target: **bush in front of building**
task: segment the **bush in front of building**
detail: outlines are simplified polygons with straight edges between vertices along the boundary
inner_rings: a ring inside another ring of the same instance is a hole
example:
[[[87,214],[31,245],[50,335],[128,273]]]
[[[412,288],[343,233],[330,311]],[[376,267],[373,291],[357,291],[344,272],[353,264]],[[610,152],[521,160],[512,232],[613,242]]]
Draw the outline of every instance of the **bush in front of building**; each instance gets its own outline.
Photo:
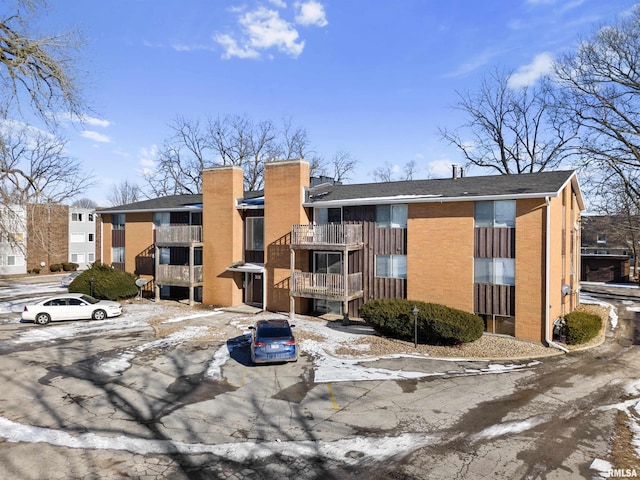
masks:
[[[359,309],[359,315],[381,335],[408,341],[414,339],[415,333],[414,317],[412,310],[414,306],[418,309],[417,323],[418,331],[418,342],[422,343],[442,345],[451,345],[472,342],[480,338],[483,334],[484,326],[482,319],[478,316],[471,313],[437,304],[401,299],[379,299],[365,302]]]
[[[585,343],[597,336],[602,327],[602,320],[599,315],[578,311],[574,311],[564,316],[565,324],[565,329],[566,341],[568,345],[577,345]]]
[[[49,270],[52,272],[58,272],[62,271],[63,267],[62,264],[52,264],[49,266]]]
[[[117,300],[125,298],[129,298],[137,295],[138,289],[135,283],[137,278],[134,274],[114,269],[111,266],[96,262],[91,268],[83,272],[73,280],[69,287],[70,292],[82,293],[91,295],[99,299]]]
[[[62,268],[65,272],[70,271],[75,271],[77,270],[79,266],[77,263],[69,262],[64,262],[66,263],[62,263]]]

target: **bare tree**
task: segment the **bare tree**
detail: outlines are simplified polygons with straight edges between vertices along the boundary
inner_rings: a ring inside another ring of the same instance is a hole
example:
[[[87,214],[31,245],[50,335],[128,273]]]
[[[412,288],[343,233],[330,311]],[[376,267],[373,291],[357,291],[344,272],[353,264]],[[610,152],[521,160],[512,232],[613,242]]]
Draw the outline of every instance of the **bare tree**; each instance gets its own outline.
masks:
[[[202,188],[202,168],[220,165],[242,166],[244,178],[244,189],[251,191],[263,189],[264,163],[280,159],[304,158],[310,161],[311,176],[316,176],[331,171],[331,175],[337,180],[341,181],[345,179],[357,163],[348,152],[337,152],[328,162],[314,153],[311,147],[306,130],[300,127],[293,128],[291,120],[284,119],[282,128],[278,128],[273,122],[268,120],[256,122],[246,116],[224,115],[208,121],[204,127],[197,121],[178,118],[171,124],[172,134],[166,141],[159,157],[158,165],[146,178],[151,193],[156,196],[191,193],[199,193]]]
[[[549,81],[541,81],[536,86],[511,88],[510,83],[511,74],[496,70],[484,79],[477,93],[458,92],[459,99],[456,108],[468,115],[468,121],[460,129],[440,129],[441,138],[460,149],[469,164],[495,171],[501,174],[516,174],[555,169],[576,153],[577,126],[567,123],[557,108],[552,85]]]
[[[331,158],[329,162],[328,168],[332,175],[335,181],[343,182],[349,179],[351,174],[358,162],[349,151],[338,150]]]
[[[402,167],[393,165],[386,161],[384,165],[373,170],[371,174],[375,182],[383,182],[400,181],[413,180],[417,169],[416,162],[415,160],[411,160]]]
[[[629,177],[623,180],[619,175],[610,175],[592,180],[588,187],[593,193],[590,197],[592,201],[592,210],[607,215],[610,223],[610,229],[608,236],[616,240],[618,244],[626,244],[631,252],[634,260],[634,277],[638,275],[640,244],[640,210],[637,199],[627,186],[632,185],[637,185],[640,171],[629,172]]]
[[[59,203],[75,197],[94,184],[91,175],[83,173],[81,165],[78,160],[68,156],[66,152],[66,141],[51,134],[35,128],[5,121],[3,130],[0,134],[0,202],[5,205],[17,204],[24,205],[31,203]]]
[[[80,208],[90,209],[94,209],[98,206],[96,202],[86,197],[84,197],[74,201],[72,204],[72,206]]]
[[[51,124],[55,119],[55,113],[60,111],[80,117],[85,108],[81,98],[74,54],[83,44],[78,33],[73,31],[53,36],[36,36],[33,32],[30,23],[34,14],[43,10],[46,5],[45,0],[17,0],[9,13],[5,11],[0,21],[0,97],[1,101],[0,114],[6,118],[12,108],[22,113],[23,102],[28,103],[31,111],[47,124]]]
[[[75,197],[94,184],[91,176],[83,173],[80,162],[66,154],[66,141],[44,131],[15,122],[4,122],[0,131],[0,211],[5,212],[0,217],[0,233],[6,235],[14,246],[21,248],[27,246],[12,233],[28,229],[31,233],[29,242],[41,242],[42,248],[49,249],[49,244],[40,225],[48,225],[52,211],[58,211],[60,204]],[[16,216],[6,212],[24,212],[22,230],[16,230]],[[52,208],[35,208],[39,205],[48,205]]]
[[[142,196],[141,188],[136,184],[127,180],[125,180],[113,186],[107,198],[111,206],[118,206],[133,203],[139,201]]]
[[[563,96],[561,104],[568,118],[572,120],[581,127],[581,158],[593,177],[604,179],[612,175],[618,178],[622,189],[636,206],[640,208],[640,186],[638,175],[640,164],[640,59],[640,7],[636,7],[631,15],[620,19],[616,24],[600,28],[589,38],[581,42],[576,52],[563,56],[557,63],[555,71]]]
[[[169,126],[172,132],[160,151],[158,164],[154,170],[145,177],[151,193],[157,196],[200,193],[201,189],[203,168],[214,165],[212,147],[206,131],[199,122],[186,119],[178,116]]]

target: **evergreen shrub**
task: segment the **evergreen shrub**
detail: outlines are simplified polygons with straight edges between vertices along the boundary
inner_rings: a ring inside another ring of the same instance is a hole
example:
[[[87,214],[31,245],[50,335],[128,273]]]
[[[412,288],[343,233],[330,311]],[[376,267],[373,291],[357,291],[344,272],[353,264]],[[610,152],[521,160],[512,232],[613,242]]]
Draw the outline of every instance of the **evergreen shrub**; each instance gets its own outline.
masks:
[[[412,311],[414,305],[419,310],[417,319],[419,343],[451,345],[472,342],[480,338],[483,334],[484,324],[480,317],[471,313],[437,304],[401,299],[379,299],[365,302],[359,309],[359,315],[381,335],[404,340],[414,340],[414,318]]]
[[[574,311],[564,316],[565,326],[566,341],[568,345],[577,345],[585,343],[597,336],[602,327],[602,320],[600,316],[586,312]]]
[[[95,262],[90,269],[86,270],[76,277],[69,287],[69,291],[78,293],[91,294],[96,298],[101,299],[117,300],[132,297],[138,294],[138,288],[135,284],[137,276],[131,273],[117,270],[108,265],[97,262]],[[93,292],[91,292],[91,279],[93,279]]]

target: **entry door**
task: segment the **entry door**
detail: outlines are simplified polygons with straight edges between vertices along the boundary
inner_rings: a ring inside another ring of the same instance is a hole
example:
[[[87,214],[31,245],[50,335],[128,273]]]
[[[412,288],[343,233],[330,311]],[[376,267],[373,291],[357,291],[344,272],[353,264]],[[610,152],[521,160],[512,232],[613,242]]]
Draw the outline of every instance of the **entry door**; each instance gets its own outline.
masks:
[[[263,307],[263,277],[264,273],[247,273],[248,277],[246,293],[246,303],[252,305]]]
[[[342,254],[338,252],[314,252],[314,273],[323,273],[342,274]],[[336,301],[321,299],[314,299],[314,310],[318,312],[337,314],[341,314],[342,303],[340,301]]]
[[[314,252],[314,273],[329,273],[342,274],[342,254],[338,252]]]

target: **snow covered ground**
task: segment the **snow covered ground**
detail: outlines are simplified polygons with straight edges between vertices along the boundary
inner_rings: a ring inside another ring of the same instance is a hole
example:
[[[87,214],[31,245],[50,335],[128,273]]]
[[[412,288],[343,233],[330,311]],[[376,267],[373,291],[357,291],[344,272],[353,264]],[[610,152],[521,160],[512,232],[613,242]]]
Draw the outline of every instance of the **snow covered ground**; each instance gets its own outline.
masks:
[[[0,417],[0,437],[10,442],[46,443],[74,448],[127,450],[138,454],[163,453],[179,451],[185,453],[212,453],[237,461],[244,461],[261,458],[286,450],[290,454],[304,456],[321,455],[348,463],[352,457],[345,457],[345,451],[359,452],[370,459],[383,459],[437,441],[436,436],[412,434],[378,438],[361,437],[330,442],[289,441],[285,442],[252,442],[212,445],[167,442],[128,437],[106,437],[91,433],[73,435],[66,432],[22,424]],[[34,344],[117,330],[150,328],[149,319],[161,319],[160,325],[171,325],[173,331],[164,337],[124,350],[117,357],[107,359],[98,366],[105,375],[118,375],[128,369],[137,355],[154,348],[170,348],[206,335],[209,327],[192,325],[191,320],[222,315],[222,311],[192,311],[165,304],[140,302],[127,304],[123,315],[116,320],[66,322],[45,327],[24,328],[12,340],[17,344]],[[314,377],[315,383],[322,383],[409,379],[452,375],[447,371],[423,372],[366,367],[359,358],[339,358],[332,354],[342,345],[355,344],[363,335],[327,328],[321,323],[298,317],[295,328],[310,333],[310,337],[323,340],[306,339],[299,342],[300,350],[313,358]],[[19,322],[19,314],[24,304],[42,297],[43,292],[60,293],[66,291],[55,284],[37,288],[37,296],[27,299],[0,301],[0,313],[12,316],[5,323]],[[534,417],[521,422],[510,422],[492,427],[481,433],[478,438],[490,438],[510,432],[520,432],[533,428],[547,419],[540,417]],[[504,373],[535,367],[539,362],[532,361],[513,364],[487,362],[484,368],[468,369],[458,374],[465,375],[480,375]],[[223,342],[211,357],[206,374],[213,380],[223,380],[223,368],[231,358],[228,342]],[[629,385],[630,395],[636,395],[635,399],[606,408],[623,409],[640,415],[640,384]],[[228,338],[235,338],[249,333],[248,327],[256,318],[239,316],[229,323],[234,330]],[[34,286],[0,287],[0,298],[28,295]],[[640,456],[640,428],[635,427],[634,445]],[[612,309],[612,323],[615,329],[617,317]],[[594,463],[594,469],[598,470],[603,465]],[[463,359],[438,359],[454,362]],[[597,300],[584,298],[589,302]]]

